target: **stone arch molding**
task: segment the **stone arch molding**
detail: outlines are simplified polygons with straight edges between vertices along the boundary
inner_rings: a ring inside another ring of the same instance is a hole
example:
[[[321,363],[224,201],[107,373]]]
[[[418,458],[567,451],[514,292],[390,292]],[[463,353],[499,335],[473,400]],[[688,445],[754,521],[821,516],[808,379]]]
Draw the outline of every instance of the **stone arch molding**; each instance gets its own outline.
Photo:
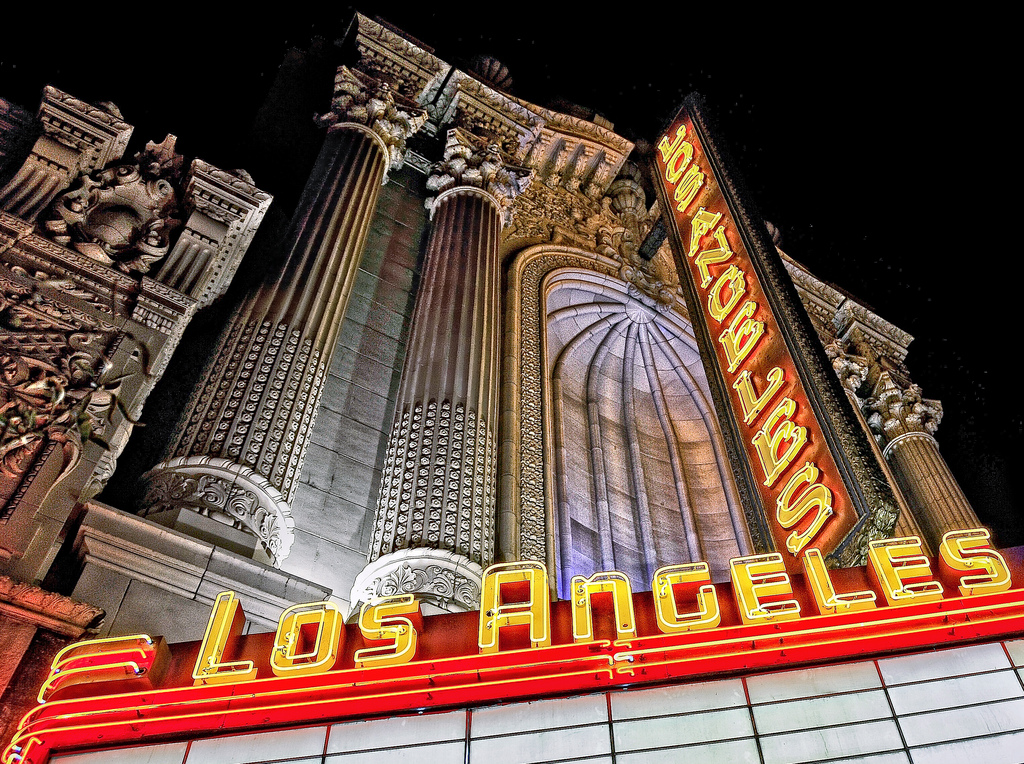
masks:
[[[666,564],[706,559],[716,580],[727,578],[729,557],[750,552],[751,546],[696,344],[681,297],[660,308],[620,278],[619,260],[568,247],[541,245],[520,252],[510,270],[506,315],[501,504],[499,511],[499,546],[504,558],[546,560],[564,598],[570,575],[617,569],[627,573],[638,590],[649,587],[654,569]]]

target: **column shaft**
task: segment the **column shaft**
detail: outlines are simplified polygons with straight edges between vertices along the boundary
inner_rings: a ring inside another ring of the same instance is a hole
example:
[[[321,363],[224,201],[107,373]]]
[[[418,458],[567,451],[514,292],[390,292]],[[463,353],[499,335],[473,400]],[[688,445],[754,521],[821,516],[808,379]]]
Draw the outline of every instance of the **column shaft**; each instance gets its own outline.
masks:
[[[188,421],[172,451],[173,458],[148,473],[150,485],[144,502],[150,515],[185,507],[258,536],[273,563],[286,556],[291,537],[289,503],[292,497],[329,366],[388,163],[383,143],[369,129],[347,123],[331,128],[294,217],[286,261],[250,295],[227,326],[204,379],[192,397]],[[177,514],[169,522],[177,525]]]
[[[484,567],[492,562],[498,407],[499,319],[499,272],[498,249],[501,225],[498,208],[489,194],[463,186],[440,196],[434,210],[434,220],[396,408],[396,415],[385,463],[370,560],[402,549],[422,547],[450,550]]]
[[[913,506],[921,528],[933,549],[937,549],[943,535],[950,530],[960,530],[980,527],[980,521],[966,498],[939,452],[938,444],[930,434],[918,432],[909,432],[892,440],[886,448],[885,452],[903,492]]]

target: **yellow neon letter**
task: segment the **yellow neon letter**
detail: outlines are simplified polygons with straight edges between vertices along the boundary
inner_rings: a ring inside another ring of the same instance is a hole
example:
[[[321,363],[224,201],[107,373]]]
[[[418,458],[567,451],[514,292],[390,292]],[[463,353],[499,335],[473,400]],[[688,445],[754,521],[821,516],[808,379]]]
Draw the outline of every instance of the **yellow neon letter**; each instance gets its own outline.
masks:
[[[728,364],[729,373],[733,373],[750,354],[763,336],[765,327],[763,322],[751,319],[757,308],[757,304],[749,299],[736,313],[729,327],[723,331],[719,337],[719,341],[723,346]]]
[[[813,510],[816,514],[807,529],[801,533],[793,532],[786,539],[787,549],[795,555],[814,538],[828,519],[834,514],[832,504],[832,493],[827,487],[816,482],[821,472],[813,462],[807,461],[802,469],[793,475],[777,498],[777,519],[783,528],[791,528]],[[794,494],[799,486],[807,486],[794,501]]]
[[[918,604],[942,599],[942,584],[931,579],[931,570],[927,558],[922,555],[921,542],[917,536],[876,540],[869,543],[869,573],[873,581],[881,590],[889,605]]]
[[[674,194],[674,198],[677,203],[676,207],[679,212],[684,212],[692,202],[704,184],[705,176],[700,170],[698,165],[694,163],[689,168],[682,179],[677,186]],[[688,148],[692,151],[692,147],[687,142],[682,145]]]
[[[700,207],[698,211],[691,219],[691,227],[689,248],[687,254],[687,258],[693,258],[697,251],[701,240],[718,222],[721,217],[722,213],[714,213],[707,211],[704,207]]]
[[[666,180],[671,184],[676,184],[682,176],[684,172],[691,163],[693,152],[693,145],[683,140],[676,148],[674,153],[666,162]],[[685,128],[680,129],[685,132]]]
[[[698,269],[701,281],[700,285],[703,290],[712,282],[712,277],[709,271],[709,267],[729,260],[734,254],[728,242],[724,226],[718,226],[714,233],[714,239],[718,246],[710,249],[703,250],[699,253],[694,261]],[[696,230],[694,226],[691,236],[691,242]]]
[[[754,436],[751,441],[760,460],[765,476],[764,485],[770,487],[774,485],[778,478],[799,454],[807,443],[807,429],[790,421],[796,410],[796,403],[788,397],[783,399],[767,417],[762,427]],[[785,444],[785,450],[779,455],[779,449]]]
[[[962,596],[1001,592],[1010,588],[1011,584],[1010,572],[1003,557],[989,545],[990,535],[987,529],[981,528],[972,530],[950,531],[944,535],[939,548],[940,568],[944,574],[952,576],[962,573],[972,573],[976,575],[964,575],[960,577],[958,588]]]
[[[708,294],[708,311],[712,318],[719,323],[725,319],[746,293],[745,273],[739,269],[736,265],[732,264],[722,273],[712,286]],[[730,293],[727,301],[722,303],[722,291],[725,286],[729,287]]]
[[[74,685],[113,681],[133,680],[147,673],[150,682],[156,683],[169,658],[169,652],[163,639],[157,640],[144,634],[123,637],[86,640],[66,646],[57,653],[52,662],[50,672],[40,689],[37,698],[39,703],[45,703],[55,692]]]
[[[656,571],[652,583],[652,590],[659,629],[664,633],[672,633],[696,631],[714,628],[721,623],[721,615],[715,587],[710,582],[709,568],[706,562],[670,565],[660,568]],[[680,614],[678,608],[674,590],[674,586],[700,584],[696,597],[698,607],[697,612]]]
[[[256,678],[257,670],[251,660],[228,662],[222,661],[229,641],[240,636],[245,620],[244,614],[232,590],[217,594],[192,675],[195,685],[230,683],[248,681]]]
[[[404,664],[414,659],[419,635],[411,619],[403,617],[410,614],[419,617],[419,604],[413,594],[403,594],[379,599],[363,605],[360,612],[359,627],[364,640],[385,643],[357,650],[354,656],[355,667],[369,667]]]
[[[628,578],[621,572],[613,571],[596,573],[589,578],[574,576],[571,581],[573,636],[574,642],[589,642],[594,640],[592,596],[597,593],[611,593],[614,611],[616,632],[616,639],[636,638],[636,627],[631,588]]]
[[[752,374],[749,370],[744,370],[733,383],[733,387],[736,391],[744,414],[744,423],[748,425],[752,423],[768,403],[773,399],[783,386],[785,379],[784,371],[778,365],[767,372],[766,379],[768,384],[759,397],[754,390]]]
[[[321,601],[290,606],[281,615],[270,660],[273,673],[278,676],[300,676],[320,674],[330,670],[335,664],[341,640],[344,635],[344,621],[338,607],[331,602]],[[303,627],[316,624],[316,635],[311,644],[303,638]]]
[[[744,624],[762,623],[793,620],[799,618],[800,606],[795,599],[780,600],[779,598],[793,593],[780,553],[771,553],[730,559],[731,576],[734,592],[741,618]]]
[[[806,578],[809,583],[818,612],[822,615],[829,615],[875,609],[876,594],[866,590],[837,594],[833,585],[819,549],[812,547],[805,552],[802,562]]]
[[[685,125],[680,125],[677,129],[674,139],[670,142],[667,135],[660,140],[658,147],[664,162],[668,164],[686,135],[686,130]]]
[[[485,570],[482,583],[479,637],[479,646],[482,653],[490,653],[499,651],[499,630],[510,626],[528,626],[531,647],[545,647],[550,645],[550,606],[546,567],[540,562],[524,561],[494,564]],[[520,596],[516,601],[505,602],[505,589],[512,591],[512,596]]]

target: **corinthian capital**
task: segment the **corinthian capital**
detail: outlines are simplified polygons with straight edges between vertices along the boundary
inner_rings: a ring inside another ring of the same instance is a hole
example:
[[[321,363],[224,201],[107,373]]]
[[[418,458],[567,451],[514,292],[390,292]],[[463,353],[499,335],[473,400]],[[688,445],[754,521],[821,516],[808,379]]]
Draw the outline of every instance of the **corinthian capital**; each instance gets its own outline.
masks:
[[[881,372],[872,396],[867,402],[867,407],[870,412],[869,423],[875,431],[887,441],[909,433],[920,433],[932,435],[937,429],[942,417],[942,406],[939,400],[923,399],[920,387],[915,384],[899,385],[888,372]]]
[[[865,357],[846,352],[841,340],[836,339],[825,346],[825,350],[835,372],[844,388],[856,395],[867,380],[870,370],[870,360]]]
[[[348,124],[358,124],[366,127],[378,137],[386,148],[388,164],[387,170],[400,168],[404,160],[406,140],[427,121],[427,112],[411,100],[393,91],[389,84],[358,71],[343,66],[338,68],[335,80],[335,88],[330,111],[317,119],[320,124],[333,127]]]
[[[448,132],[442,160],[434,165],[427,181],[427,189],[435,194],[427,199],[426,207],[432,209],[437,197],[446,191],[461,187],[478,188],[493,197],[506,224],[510,221],[512,202],[532,181],[534,174],[532,170],[510,164],[498,145],[485,140],[458,128],[452,128]]]

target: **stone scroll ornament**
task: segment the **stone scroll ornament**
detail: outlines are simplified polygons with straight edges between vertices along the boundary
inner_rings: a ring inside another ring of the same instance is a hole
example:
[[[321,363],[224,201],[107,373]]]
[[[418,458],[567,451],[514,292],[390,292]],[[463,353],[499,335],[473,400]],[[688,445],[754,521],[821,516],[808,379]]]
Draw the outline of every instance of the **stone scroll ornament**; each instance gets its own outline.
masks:
[[[84,443],[89,440],[100,441],[111,411],[117,403],[116,386],[102,382],[109,365],[103,353],[114,333],[114,327],[91,319],[87,314],[48,299],[30,286],[11,279],[0,279],[0,521],[12,511],[25,478],[45,449],[51,445],[63,450],[62,467],[58,481],[73,469],[81,456]]]
[[[119,164],[82,176],[72,189],[56,197],[43,229],[56,243],[72,248],[104,264],[129,273],[147,273],[154,263],[166,256],[170,248],[170,234],[182,224],[177,218],[178,204],[177,184],[180,177],[183,158],[174,151],[176,137],[169,135],[159,144],[148,142],[145,150],[136,154],[134,163]]]

